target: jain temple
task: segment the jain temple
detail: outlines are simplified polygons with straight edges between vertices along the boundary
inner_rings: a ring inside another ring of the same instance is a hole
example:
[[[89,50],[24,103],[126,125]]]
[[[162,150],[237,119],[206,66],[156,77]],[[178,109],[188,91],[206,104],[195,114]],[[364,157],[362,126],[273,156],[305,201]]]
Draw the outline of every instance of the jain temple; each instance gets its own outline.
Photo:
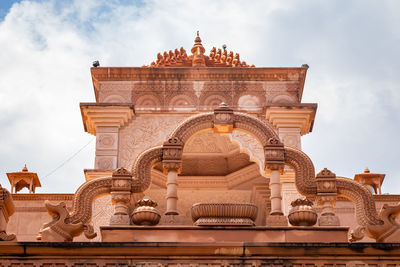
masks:
[[[353,267],[373,266],[392,267],[400,266],[400,225],[397,216],[400,211],[400,195],[382,194],[381,189],[385,176],[366,169],[352,177],[338,177],[332,169],[315,170],[311,157],[302,152],[301,137],[312,132],[317,109],[317,103],[301,103],[308,67],[256,67],[245,61],[235,52],[213,48],[206,52],[198,33],[193,45],[188,52],[183,48],[157,54],[155,61],[141,67],[101,67],[96,64],[90,69],[94,91],[94,102],[80,104],[83,126],[87,133],[96,136],[95,167],[84,170],[81,186],[72,194],[35,194],[35,189],[41,186],[40,177],[25,166],[22,170],[6,174],[11,184],[0,186],[0,267],[49,267],[78,266],[105,267],[122,266],[193,267],[208,266]],[[30,193],[18,192],[25,187]]]

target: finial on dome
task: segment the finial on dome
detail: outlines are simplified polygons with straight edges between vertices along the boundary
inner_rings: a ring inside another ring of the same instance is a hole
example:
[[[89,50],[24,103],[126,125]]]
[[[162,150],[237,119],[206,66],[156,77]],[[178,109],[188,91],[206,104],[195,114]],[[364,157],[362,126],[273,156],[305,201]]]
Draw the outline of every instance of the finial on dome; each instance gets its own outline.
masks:
[[[197,31],[197,34],[195,40],[195,44],[199,45],[203,45],[201,43],[202,41],[199,35],[199,31]]]
[[[26,164],[25,164],[22,170],[24,172],[28,172],[28,168],[27,168]]]
[[[367,166],[364,171],[364,173],[370,173],[370,171]]]

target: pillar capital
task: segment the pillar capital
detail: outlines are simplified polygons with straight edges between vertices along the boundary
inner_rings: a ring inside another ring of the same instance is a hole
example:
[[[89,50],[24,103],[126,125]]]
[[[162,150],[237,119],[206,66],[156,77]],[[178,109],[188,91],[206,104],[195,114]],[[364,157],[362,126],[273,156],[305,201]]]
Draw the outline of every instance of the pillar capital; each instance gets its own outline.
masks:
[[[325,168],[319,172],[316,176],[317,190],[317,195],[336,195],[337,193],[336,178],[336,174],[332,172],[326,168]]]
[[[182,154],[183,150],[183,142],[174,136],[173,138],[169,138],[163,145],[163,153],[162,160],[164,172],[165,173],[167,174],[170,170],[174,170],[178,172],[180,172],[181,168]]]
[[[280,142],[280,140],[276,138],[271,138],[268,140],[268,144],[264,147],[265,165],[265,169],[276,170],[283,170],[285,162],[285,155],[284,146],[282,142]]]
[[[317,104],[313,103],[306,103],[304,104],[282,104],[266,106],[265,109],[265,115],[267,120],[274,126],[278,129],[285,128],[296,128],[300,129],[300,134],[304,135],[312,131],[313,126],[315,118],[317,108]]]
[[[107,103],[80,103],[81,113],[85,131],[91,134],[96,135],[99,127],[114,127],[119,128],[123,126],[127,123],[133,118],[134,114],[134,110],[133,105],[129,104]]]

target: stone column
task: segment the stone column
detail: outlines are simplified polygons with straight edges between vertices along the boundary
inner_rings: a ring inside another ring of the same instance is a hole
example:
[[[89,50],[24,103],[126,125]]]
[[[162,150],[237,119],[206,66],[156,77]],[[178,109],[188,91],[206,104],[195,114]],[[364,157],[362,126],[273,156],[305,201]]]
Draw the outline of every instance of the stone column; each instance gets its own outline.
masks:
[[[282,199],[281,193],[280,174],[280,170],[278,169],[272,169],[270,175],[270,182],[269,184],[271,192],[270,201],[271,199],[271,210],[270,215],[283,215],[281,203]]]
[[[166,195],[167,203],[165,215],[178,215],[179,213],[177,208],[178,194],[178,170],[176,169],[168,169],[167,180],[166,184],[167,186],[167,191]]]
[[[270,226],[288,226],[288,221],[282,210],[282,204],[281,206],[282,198],[281,191],[280,174],[283,170],[285,161],[284,150],[284,146],[278,139],[274,138],[270,138],[267,145],[264,147],[265,161],[265,168],[267,172],[270,172],[270,189],[271,193],[270,197],[271,205],[271,211],[269,215],[266,220],[266,224]]]
[[[163,144],[163,165],[164,173],[167,174],[167,183],[166,181],[167,189],[166,197],[167,201],[165,215],[179,215],[178,208],[178,173],[180,173],[181,167],[181,160],[182,156],[183,144],[178,138],[171,138]]]
[[[318,222],[320,226],[340,226],[340,222],[338,216],[335,215],[334,208],[336,202],[337,194],[336,179],[336,175],[328,169],[324,168],[321,172],[318,173],[316,177],[317,187],[317,192],[316,201],[319,206],[322,206],[322,212]]]
[[[110,225],[129,225],[130,223],[129,209],[131,194],[131,188],[132,176],[130,172],[123,168],[120,168],[113,173],[112,178],[112,186],[111,190],[112,202],[115,207],[114,213],[110,219]]]

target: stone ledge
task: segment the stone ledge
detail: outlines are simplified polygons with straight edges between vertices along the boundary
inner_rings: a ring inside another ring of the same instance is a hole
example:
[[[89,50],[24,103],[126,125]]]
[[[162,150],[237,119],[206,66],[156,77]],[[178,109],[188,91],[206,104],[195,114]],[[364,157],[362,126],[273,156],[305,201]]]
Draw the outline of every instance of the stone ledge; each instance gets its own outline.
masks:
[[[348,227],[228,227],[207,227],[185,226],[156,226],[152,227],[140,226],[117,227],[113,226],[104,226],[100,228],[103,243],[104,242],[179,242],[183,240],[187,242],[219,242],[221,243],[232,242],[319,242],[324,243],[337,242],[348,242]]]
[[[202,257],[215,258],[215,259],[236,257],[252,259],[260,257],[265,258],[311,258],[318,256],[319,259],[336,257],[334,259],[351,259],[355,257],[359,259],[368,259],[375,258],[396,260],[400,260],[400,243],[306,243],[302,242],[292,243],[271,243],[263,242],[255,243],[251,242],[221,243],[214,243],[206,242],[198,243],[176,242],[162,243],[164,242],[108,242],[104,243],[100,242],[0,242],[0,260],[12,258],[17,259],[21,256],[21,260],[46,258],[50,257],[59,256],[66,258],[69,256],[90,258],[98,256],[102,258],[113,256],[140,258],[151,256],[152,260],[158,257],[178,258],[181,259],[194,257],[198,259]]]

